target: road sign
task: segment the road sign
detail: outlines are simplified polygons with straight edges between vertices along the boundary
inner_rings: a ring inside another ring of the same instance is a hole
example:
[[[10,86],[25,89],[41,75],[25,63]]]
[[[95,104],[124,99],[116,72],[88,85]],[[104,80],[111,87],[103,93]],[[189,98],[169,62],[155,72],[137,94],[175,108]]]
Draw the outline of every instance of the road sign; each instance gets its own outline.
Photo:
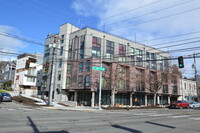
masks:
[[[92,67],[93,70],[105,71],[105,68],[101,67]]]

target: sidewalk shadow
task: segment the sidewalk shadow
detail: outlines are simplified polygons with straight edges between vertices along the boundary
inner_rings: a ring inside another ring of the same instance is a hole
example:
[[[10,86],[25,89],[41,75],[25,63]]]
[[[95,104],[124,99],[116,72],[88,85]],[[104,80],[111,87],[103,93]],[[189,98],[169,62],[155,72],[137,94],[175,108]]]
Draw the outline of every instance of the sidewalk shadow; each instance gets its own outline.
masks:
[[[112,127],[121,129],[122,130],[128,131],[132,133],[143,133],[141,131],[133,129],[126,127],[116,124],[115,125],[111,125]]]
[[[32,119],[28,116],[27,117],[28,121],[29,119],[30,125],[33,129],[34,133],[70,133],[67,131],[63,131],[65,130],[59,131],[50,131],[40,132],[37,127],[34,123]]]

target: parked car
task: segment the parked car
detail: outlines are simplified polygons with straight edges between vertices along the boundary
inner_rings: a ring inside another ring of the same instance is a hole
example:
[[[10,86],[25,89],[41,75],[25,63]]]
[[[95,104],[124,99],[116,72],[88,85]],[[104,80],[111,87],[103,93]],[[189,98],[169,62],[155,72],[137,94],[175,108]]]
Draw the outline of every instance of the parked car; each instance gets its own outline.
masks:
[[[179,100],[181,101],[174,102],[170,104],[170,108],[179,108],[180,109],[185,108],[189,108],[189,103],[188,102],[184,100]]]
[[[1,92],[0,95],[0,104],[3,100],[3,97]]]
[[[2,97],[2,101],[5,101],[12,102],[13,98],[12,97],[9,93],[3,93],[5,92],[1,93]]]
[[[193,102],[189,103],[189,105],[190,108],[195,108],[200,107],[200,103],[196,102]]]

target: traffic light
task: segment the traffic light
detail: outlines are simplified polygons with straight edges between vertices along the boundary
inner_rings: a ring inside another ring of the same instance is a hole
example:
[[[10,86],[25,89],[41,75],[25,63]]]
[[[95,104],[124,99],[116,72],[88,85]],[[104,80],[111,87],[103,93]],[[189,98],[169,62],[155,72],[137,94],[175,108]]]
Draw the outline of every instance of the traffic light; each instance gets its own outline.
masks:
[[[48,72],[50,64],[48,61],[45,65],[44,71],[47,72]]]
[[[184,68],[184,65],[183,56],[179,56],[178,58],[178,62],[179,68]]]
[[[29,69],[31,61],[30,60],[26,60],[25,68],[28,69]]]

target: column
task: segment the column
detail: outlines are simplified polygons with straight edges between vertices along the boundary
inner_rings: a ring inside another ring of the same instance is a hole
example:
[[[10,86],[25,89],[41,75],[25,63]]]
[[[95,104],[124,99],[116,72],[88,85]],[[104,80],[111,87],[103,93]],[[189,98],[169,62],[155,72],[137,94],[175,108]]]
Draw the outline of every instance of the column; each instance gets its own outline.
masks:
[[[94,107],[95,97],[95,92],[92,92],[91,105],[91,107]]]
[[[74,100],[76,103],[77,99],[77,91],[75,91],[74,94]]]
[[[147,95],[145,93],[145,106],[147,106]]]
[[[170,96],[168,96],[168,104],[170,104]]]
[[[157,96],[157,104],[160,104],[160,98],[161,97]]]
[[[130,106],[133,106],[133,102],[132,93],[130,95]]]

